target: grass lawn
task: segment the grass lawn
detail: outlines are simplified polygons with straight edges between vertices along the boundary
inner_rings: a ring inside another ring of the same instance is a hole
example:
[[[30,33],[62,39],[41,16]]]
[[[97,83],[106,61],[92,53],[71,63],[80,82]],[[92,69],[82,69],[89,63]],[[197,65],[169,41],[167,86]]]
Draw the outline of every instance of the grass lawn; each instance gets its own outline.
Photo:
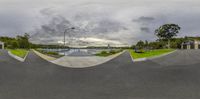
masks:
[[[94,55],[98,56],[105,57],[116,54],[123,51],[124,50],[113,50],[109,51],[102,51]]]
[[[24,58],[26,55],[28,51],[29,50],[21,49],[9,49],[9,51],[13,54],[22,58]]]
[[[132,58],[136,59],[139,58],[151,57],[156,56],[170,52],[174,51],[174,49],[160,49],[156,50],[146,51],[143,53],[137,53],[133,51],[135,50],[129,49],[130,55],[131,53]]]

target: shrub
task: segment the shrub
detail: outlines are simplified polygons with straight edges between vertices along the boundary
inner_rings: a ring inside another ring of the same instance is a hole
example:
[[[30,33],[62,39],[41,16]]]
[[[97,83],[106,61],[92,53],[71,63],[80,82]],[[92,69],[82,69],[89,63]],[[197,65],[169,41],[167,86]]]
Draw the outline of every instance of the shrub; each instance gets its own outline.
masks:
[[[52,55],[60,55],[56,52],[47,52],[47,54]]]
[[[109,50],[111,51],[108,53],[114,54],[118,52],[114,50]]]
[[[101,54],[107,54],[107,51],[101,51]]]

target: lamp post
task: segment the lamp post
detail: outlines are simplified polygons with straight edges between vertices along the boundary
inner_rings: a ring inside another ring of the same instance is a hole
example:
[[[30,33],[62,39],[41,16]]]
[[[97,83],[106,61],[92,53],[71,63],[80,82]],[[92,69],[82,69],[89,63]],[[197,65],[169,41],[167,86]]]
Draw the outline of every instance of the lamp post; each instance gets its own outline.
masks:
[[[76,28],[74,27],[69,27],[71,28],[66,28],[64,32],[64,50],[65,48],[66,42],[65,37],[66,33],[68,30],[72,30]],[[65,51],[64,54],[65,56]]]
[[[72,28],[66,28],[64,32],[64,48],[66,43],[65,36],[67,31],[71,29],[72,30],[76,28],[74,27],[70,27]]]

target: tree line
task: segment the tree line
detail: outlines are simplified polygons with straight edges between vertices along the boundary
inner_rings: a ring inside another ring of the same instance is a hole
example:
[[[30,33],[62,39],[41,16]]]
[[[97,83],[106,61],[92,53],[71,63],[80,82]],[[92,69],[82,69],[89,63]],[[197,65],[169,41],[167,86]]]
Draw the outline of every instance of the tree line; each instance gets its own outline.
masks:
[[[179,32],[181,28],[181,27],[176,24],[165,24],[159,27],[159,28],[155,30],[155,34],[158,38],[157,40],[153,42],[143,41],[141,40],[136,43],[136,45],[133,45],[132,48],[137,49],[157,49],[170,48],[179,49],[181,48],[181,44],[184,42],[195,40],[200,40],[200,37],[190,37],[184,36],[186,37],[173,38],[176,37]]]
[[[51,44],[47,45],[39,44],[34,44],[29,41],[30,37],[31,36],[27,33],[23,34],[25,35],[19,35],[15,37],[11,37],[3,36],[5,37],[0,37],[0,41],[4,42],[4,44],[5,48],[12,49],[19,49],[17,48],[24,49],[39,48],[50,48],[48,49],[57,48],[68,48],[68,46],[58,45],[49,45]]]
[[[0,41],[4,42],[5,47],[8,48],[13,49],[18,48],[29,49],[31,46],[31,42],[30,44],[29,39],[30,37],[28,33],[25,33],[23,36],[19,35],[18,36],[14,38],[10,37],[5,37],[7,36],[3,37],[0,37]]]
[[[159,27],[159,28],[155,30],[155,34],[158,38],[157,40],[153,42],[143,41],[141,40],[137,42],[137,44],[132,46],[131,48],[138,49],[154,49],[171,48],[175,48],[173,49],[181,48],[181,43],[188,41],[193,40],[195,39],[200,40],[200,37],[190,37],[174,38],[179,32],[181,28],[179,25],[175,24],[165,24]],[[8,48],[14,49],[17,48],[29,49],[32,48],[69,48],[68,46],[58,45],[50,45],[34,44],[29,41],[30,36],[28,35],[30,34],[26,33],[22,36],[18,35],[18,36],[14,38],[8,37],[0,37],[0,41],[4,42],[5,43],[5,47]],[[87,47],[90,48],[94,48],[92,47]]]
[[[168,40],[166,39],[157,39],[157,40],[153,42],[149,42],[145,40],[146,41],[139,40],[141,41],[139,41],[134,45],[132,45],[132,48],[135,49],[135,48],[140,49],[164,49],[169,47],[175,49],[181,49],[181,44],[184,42],[195,40],[200,40],[200,37],[190,37],[184,36],[186,37],[175,38],[171,38],[170,41],[170,46],[168,46]]]

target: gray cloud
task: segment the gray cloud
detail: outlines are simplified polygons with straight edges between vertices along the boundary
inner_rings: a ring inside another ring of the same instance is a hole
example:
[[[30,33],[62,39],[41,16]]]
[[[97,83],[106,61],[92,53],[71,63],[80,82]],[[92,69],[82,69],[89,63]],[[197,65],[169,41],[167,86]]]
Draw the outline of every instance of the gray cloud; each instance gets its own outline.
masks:
[[[156,19],[153,17],[148,17],[143,16],[139,17],[139,18],[135,20],[134,18],[133,21],[134,22],[146,22],[144,23],[149,22],[151,22]]]
[[[150,28],[146,27],[141,27],[140,30],[145,33],[150,33],[150,31],[151,33]]]
[[[118,32],[122,29],[124,28],[121,24],[121,23],[114,21],[106,19],[102,19],[104,20],[100,20],[97,24],[99,25],[97,27],[92,30],[92,32],[101,33],[109,33],[110,31],[110,33],[114,32]]]
[[[96,1],[90,0],[49,0],[16,0],[12,1],[6,0],[0,0],[0,6],[4,9],[0,9],[0,35],[14,36],[20,34],[27,32],[33,34],[32,39],[34,41],[46,43],[55,43],[63,39],[63,33],[65,28],[74,26],[76,29],[72,31],[68,31],[67,35],[73,34],[73,38],[84,38],[89,37],[108,40],[118,41],[118,42],[131,44],[141,39],[144,40],[155,40],[154,30],[161,25],[168,23],[174,23],[179,24],[182,28],[179,36],[200,36],[199,32],[200,30],[199,26],[200,24],[198,21],[200,16],[200,9],[199,5],[200,1],[196,0],[191,1],[187,0],[168,0],[166,1],[154,0],[94,0]],[[89,42],[85,42],[86,44]]]
[[[35,32],[37,32],[35,34],[31,36],[31,41],[37,43],[44,42],[42,43],[47,43],[52,42],[50,43],[55,43],[58,41],[62,41],[63,39],[63,34],[64,30],[68,28],[75,27],[75,30],[71,31],[70,30],[66,32],[66,38],[70,38],[71,37],[76,38],[76,40],[78,40],[78,38],[87,37],[92,37],[110,40],[116,40],[120,41],[121,40],[117,37],[111,36],[112,35],[116,35],[112,33],[116,33],[119,32],[122,30],[127,30],[127,28],[123,26],[120,22],[107,18],[101,18],[97,20],[95,18],[96,14],[95,16],[79,15],[75,15],[74,19],[79,20],[78,24],[73,21],[72,19],[70,20],[66,19],[63,15],[59,14],[56,14],[52,11],[48,11],[51,9],[49,8],[45,8],[40,11],[42,15],[49,18],[49,21],[45,24],[41,25]],[[80,42],[85,43],[84,41],[80,41],[80,40],[76,42]],[[87,23],[82,23],[85,22]],[[57,39],[54,38],[56,37]],[[71,39],[66,39],[69,40]]]
[[[50,12],[49,14],[47,9],[43,9],[45,10],[41,10],[41,14],[45,16],[48,16],[50,19],[48,23],[44,24],[43,24],[38,28],[34,31],[36,33],[31,36],[31,41],[37,43],[56,43],[60,38],[57,37],[63,37],[64,32],[66,28],[70,28],[73,27],[73,26],[70,21],[65,18],[62,16],[56,15],[52,15]],[[69,29],[66,33],[66,35],[71,35],[68,33],[74,32],[70,30]]]

